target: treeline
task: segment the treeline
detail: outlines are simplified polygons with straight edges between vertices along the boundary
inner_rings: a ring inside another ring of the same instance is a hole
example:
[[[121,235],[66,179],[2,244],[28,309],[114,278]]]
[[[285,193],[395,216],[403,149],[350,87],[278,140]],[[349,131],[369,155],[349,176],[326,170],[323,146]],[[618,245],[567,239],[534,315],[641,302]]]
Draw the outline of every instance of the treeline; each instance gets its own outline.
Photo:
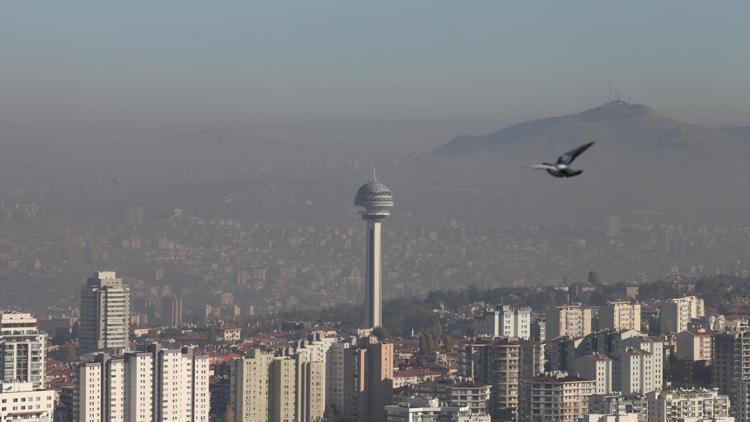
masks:
[[[547,309],[573,301],[579,301],[587,305],[600,306],[608,301],[623,299],[623,294],[626,283],[596,284],[594,291],[580,297],[571,298],[569,293],[550,287],[501,287],[490,289],[479,289],[473,286],[464,289],[432,291],[425,299],[413,298],[402,298],[385,301],[383,308],[383,327],[378,334],[382,336],[407,336],[414,332],[425,336],[428,343],[438,339],[444,339],[443,324],[434,309],[443,306],[449,311],[458,311],[471,303],[482,301],[491,304],[503,304],[515,306],[530,306],[536,312],[544,313]],[[639,300],[649,299],[660,300],[692,294],[703,298],[706,305],[724,311],[729,301],[734,297],[750,297],[750,278],[743,278],[727,275],[716,275],[699,280],[692,291],[684,284],[662,281],[639,284]],[[280,319],[325,323],[335,322],[340,329],[352,329],[357,327],[362,317],[362,306],[343,305],[316,311],[292,312],[284,314]]]

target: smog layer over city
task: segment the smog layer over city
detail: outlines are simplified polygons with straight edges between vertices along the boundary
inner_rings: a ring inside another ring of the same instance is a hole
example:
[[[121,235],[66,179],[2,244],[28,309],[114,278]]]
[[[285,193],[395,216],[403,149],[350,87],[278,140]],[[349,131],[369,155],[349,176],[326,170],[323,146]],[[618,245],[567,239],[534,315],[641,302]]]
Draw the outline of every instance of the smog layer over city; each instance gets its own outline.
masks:
[[[328,1],[165,1],[157,2],[20,2],[5,4],[0,19],[0,352],[0,399],[43,402],[35,408],[0,405],[0,420],[77,421],[559,421],[750,421],[750,364],[750,325],[750,3],[745,1],[571,2]],[[189,363],[184,390],[170,390],[160,374],[169,355]],[[577,402],[549,404],[535,395],[551,385],[569,386],[585,390]],[[136,389],[136,359],[153,359],[153,384],[147,392]],[[682,415],[675,403],[698,398],[714,410]],[[512,348],[518,354],[513,375],[492,368]],[[103,373],[95,400],[85,392],[96,364]],[[642,366],[638,381],[627,375],[637,358]]]

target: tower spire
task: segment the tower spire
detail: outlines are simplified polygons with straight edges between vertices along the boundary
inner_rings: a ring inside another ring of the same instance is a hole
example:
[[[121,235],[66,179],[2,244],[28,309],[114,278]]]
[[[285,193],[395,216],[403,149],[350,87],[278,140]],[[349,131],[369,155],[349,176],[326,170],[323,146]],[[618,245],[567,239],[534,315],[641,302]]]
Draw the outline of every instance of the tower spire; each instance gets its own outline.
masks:
[[[377,168],[373,168],[373,181],[376,182],[377,182],[376,169]]]

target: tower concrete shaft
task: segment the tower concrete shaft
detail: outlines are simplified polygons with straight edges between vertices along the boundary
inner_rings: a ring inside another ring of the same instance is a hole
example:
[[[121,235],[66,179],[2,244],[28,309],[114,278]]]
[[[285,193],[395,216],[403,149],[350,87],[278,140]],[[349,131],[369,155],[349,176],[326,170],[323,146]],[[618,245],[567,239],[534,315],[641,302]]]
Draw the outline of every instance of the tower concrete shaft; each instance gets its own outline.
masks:
[[[365,219],[367,222],[367,244],[366,259],[365,300],[364,306],[365,310],[365,324],[366,328],[373,328],[382,326],[382,295],[381,272],[381,231],[382,219]]]

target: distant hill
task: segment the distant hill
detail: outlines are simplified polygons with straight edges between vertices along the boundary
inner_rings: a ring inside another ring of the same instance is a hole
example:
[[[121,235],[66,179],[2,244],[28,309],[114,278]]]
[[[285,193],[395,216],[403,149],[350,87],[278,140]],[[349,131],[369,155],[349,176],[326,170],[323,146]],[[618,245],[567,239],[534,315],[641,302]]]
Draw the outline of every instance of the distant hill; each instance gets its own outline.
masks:
[[[744,127],[730,127],[721,129],[721,131],[725,133],[742,139],[750,142],[750,126],[746,126]]]
[[[677,121],[661,115],[645,105],[629,104],[622,101],[614,101],[598,107],[574,114],[529,121],[511,126],[487,135],[477,136],[459,136],[438,148],[434,153],[445,156],[453,156],[498,151],[506,147],[516,145],[534,145],[560,151],[591,140],[626,147],[676,149],[694,146],[706,146],[716,143],[732,142],[734,137],[732,133],[723,133]]]
[[[521,222],[593,222],[599,225],[605,215],[626,215],[640,209],[658,210],[669,221],[747,221],[750,204],[750,144],[734,133],[705,128],[672,119],[646,106],[615,101],[582,112],[524,122],[482,136],[459,136],[430,152],[395,166],[389,174],[406,193],[399,196],[399,186],[392,186],[398,198],[408,196],[401,202],[419,209],[418,215],[441,215],[500,223]],[[583,169],[585,173],[574,179],[556,180],[543,172],[521,168],[526,165],[555,160],[559,154],[590,141],[597,141],[593,147],[576,160],[573,167]]]

